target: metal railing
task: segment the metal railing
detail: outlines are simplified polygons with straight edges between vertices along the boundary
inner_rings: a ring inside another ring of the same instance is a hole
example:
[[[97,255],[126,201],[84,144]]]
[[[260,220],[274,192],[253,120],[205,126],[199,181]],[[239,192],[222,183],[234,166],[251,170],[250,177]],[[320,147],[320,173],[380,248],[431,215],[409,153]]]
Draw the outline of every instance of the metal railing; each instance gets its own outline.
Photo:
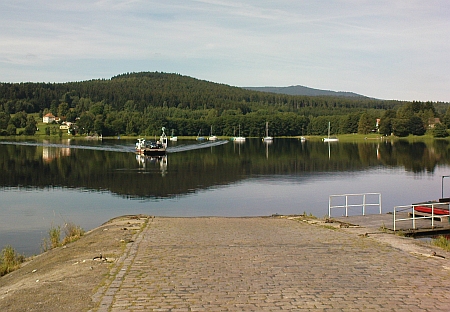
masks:
[[[401,206],[395,206],[393,212],[393,230],[396,231],[396,223],[400,221],[407,221],[411,220],[413,229],[417,229],[416,224],[416,220],[425,219],[431,219],[431,227],[434,228],[434,224],[435,218],[450,217],[450,213],[448,214],[436,214],[434,209],[440,207],[438,206],[448,205],[448,203],[434,202],[436,203],[430,203],[416,204]],[[401,218],[397,219],[397,214],[403,212],[407,212],[410,211],[409,214],[412,217],[405,218]],[[428,207],[431,213],[415,211],[417,210],[414,208],[419,207]]]
[[[378,207],[379,211],[379,214],[382,214],[381,193],[363,193],[359,194],[353,194],[331,195],[329,197],[329,202],[328,217],[331,217],[331,209],[345,209],[345,216],[349,216],[348,215],[349,208],[361,207],[362,211],[362,215],[366,215],[366,208],[371,207]],[[345,199],[344,203],[336,204],[333,205],[333,199],[335,203],[338,198]]]

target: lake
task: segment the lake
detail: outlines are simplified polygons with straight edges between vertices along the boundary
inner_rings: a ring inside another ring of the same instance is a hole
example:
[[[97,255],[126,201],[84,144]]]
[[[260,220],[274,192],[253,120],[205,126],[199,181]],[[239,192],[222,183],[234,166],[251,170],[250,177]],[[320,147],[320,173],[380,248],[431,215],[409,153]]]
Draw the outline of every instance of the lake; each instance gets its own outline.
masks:
[[[43,239],[51,227],[71,222],[89,230],[117,216],[128,214],[143,214],[159,216],[226,216],[231,217],[305,213],[324,218],[328,213],[329,195],[355,193],[382,193],[383,212],[392,211],[394,206],[440,198],[443,191],[445,197],[450,197],[450,181],[441,177],[450,174],[450,157],[448,141],[436,141],[429,143],[418,142],[369,140],[362,143],[329,143],[308,141],[302,142],[296,139],[275,139],[270,145],[258,139],[247,139],[245,143],[221,142],[213,146],[195,141],[169,142],[169,153],[165,158],[155,159],[134,155],[134,140],[113,140],[93,141],[74,139],[61,141],[0,141],[0,247],[10,244],[19,252],[28,255],[40,253]]]

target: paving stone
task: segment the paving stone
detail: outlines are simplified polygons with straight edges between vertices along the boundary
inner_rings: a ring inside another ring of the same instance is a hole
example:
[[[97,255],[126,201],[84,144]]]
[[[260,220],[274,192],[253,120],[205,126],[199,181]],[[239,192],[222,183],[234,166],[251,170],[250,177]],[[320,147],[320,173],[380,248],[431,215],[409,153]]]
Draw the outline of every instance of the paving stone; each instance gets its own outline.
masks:
[[[132,311],[136,310],[157,311],[329,311],[447,311],[450,304],[449,290],[450,264],[448,259],[418,256],[366,237],[357,236],[342,230],[335,230],[283,218],[154,218],[135,238],[116,265],[122,266],[110,285],[101,289],[105,295],[100,301],[101,310],[107,307],[112,311]],[[99,302],[99,293],[95,297]]]

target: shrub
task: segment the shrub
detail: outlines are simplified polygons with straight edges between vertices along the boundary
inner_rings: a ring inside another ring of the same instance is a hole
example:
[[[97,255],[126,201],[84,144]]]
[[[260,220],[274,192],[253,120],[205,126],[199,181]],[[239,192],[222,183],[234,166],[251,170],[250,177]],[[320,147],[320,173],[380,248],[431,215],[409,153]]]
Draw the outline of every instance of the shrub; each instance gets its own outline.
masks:
[[[43,243],[43,250],[46,251],[57,247],[61,245],[61,239],[60,241],[61,233],[61,227],[59,226],[56,227],[52,225],[48,232],[49,237],[48,238],[44,238]]]
[[[21,263],[23,263],[25,259],[23,255],[18,255],[14,249],[9,245],[8,245],[2,250],[1,254],[0,263],[0,276],[2,276],[11,272],[19,268]]]
[[[444,138],[448,136],[449,135],[445,126],[439,123],[437,124],[436,124],[433,130],[433,136],[436,138]]]
[[[432,239],[431,244],[432,242],[432,245],[439,247],[447,251],[450,251],[450,242],[446,237],[441,235],[442,236],[438,236],[436,239]]]
[[[77,240],[83,236],[85,232],[80,226],[78,226],[71,222],[67,222],[63,228],[64,234],[64,238],[61,242],[61,226],[53,226],[49,229],[47,238],[44,238],[42,246],[43,251],[47,251],[54,248],[65,245],[69,243]]]
[[[78,226],[71,222],[65,224],[64,228],[64,232],[65,236],[62,242],[62,245],[75,241],[81,238],[84,234],[84,230],[79,226]]]

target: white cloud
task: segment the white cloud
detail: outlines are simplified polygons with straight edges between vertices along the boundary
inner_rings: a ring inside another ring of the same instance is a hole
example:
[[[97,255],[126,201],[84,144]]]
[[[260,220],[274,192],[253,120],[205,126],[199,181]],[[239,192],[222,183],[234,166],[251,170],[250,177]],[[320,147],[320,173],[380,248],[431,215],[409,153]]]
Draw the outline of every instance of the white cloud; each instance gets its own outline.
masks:
[[[210,0],[123,1],[117,0],[87,1],[0,0],[0,28],[0,63],[3,81],[26,81],[44,78],[50,80],[77,80],[111,76],[126,71],[172,71],[202,79],[239,86],[288,85],[300,84],[326,89],[352,91],[376,97],[410,100],[435,100],[450,101],[449,79],[447,74],[450,70],[448,51],[450,47],[450,4],[445,0],[418,1],[414,0],[387,1],[367,0],[314,1]]]

